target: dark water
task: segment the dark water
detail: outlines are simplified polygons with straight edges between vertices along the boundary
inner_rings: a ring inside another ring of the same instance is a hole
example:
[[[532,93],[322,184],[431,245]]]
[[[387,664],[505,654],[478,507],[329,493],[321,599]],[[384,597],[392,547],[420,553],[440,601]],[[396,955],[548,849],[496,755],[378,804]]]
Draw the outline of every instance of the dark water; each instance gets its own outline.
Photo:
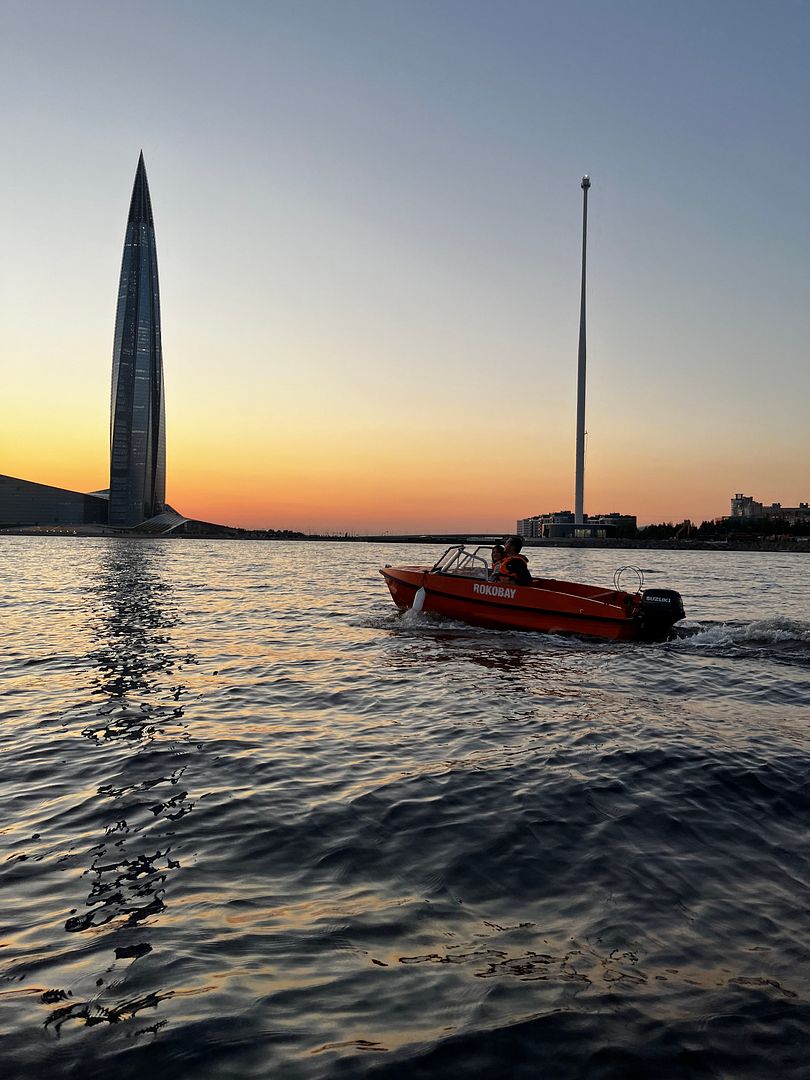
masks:
[[[376,569],[380,564],[433,559],[439,550],[355,545],[7,538],[0,540],[0,751],[0,943],[0,1076],[15,1077],[293,1077],[806,1078],[810,1073],[810,623],[807,555],[643,552],[649,583],[683,591],[692,634],[665,645],[622,644],[482,630],[395,613]],[[538,573],[609,584],[617,564],[639,561],[640,553],[553,551],[531,555]]]

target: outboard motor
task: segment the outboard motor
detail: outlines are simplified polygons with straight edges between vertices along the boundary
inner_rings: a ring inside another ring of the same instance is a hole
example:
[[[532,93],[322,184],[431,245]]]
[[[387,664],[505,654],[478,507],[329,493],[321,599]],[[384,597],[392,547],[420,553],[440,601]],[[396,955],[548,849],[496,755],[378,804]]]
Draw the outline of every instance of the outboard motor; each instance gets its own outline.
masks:
[[[641,638],[653,641],[666,639],[674,623],[686,617],[681,596],[677,591],[665,589],[647,589],[642,592],[642,596],[637,615],[641,625]]]

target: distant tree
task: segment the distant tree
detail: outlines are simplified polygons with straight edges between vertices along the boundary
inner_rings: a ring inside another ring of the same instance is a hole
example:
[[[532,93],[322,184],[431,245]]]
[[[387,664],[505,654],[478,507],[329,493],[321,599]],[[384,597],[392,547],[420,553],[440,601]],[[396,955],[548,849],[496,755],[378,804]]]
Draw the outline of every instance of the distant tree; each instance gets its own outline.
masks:
[[[671,521],[666,523],[652,524],[639,529],[638,532],[639,539],[645,540],[659,540],[672,539],[675,535],[677,528]]]

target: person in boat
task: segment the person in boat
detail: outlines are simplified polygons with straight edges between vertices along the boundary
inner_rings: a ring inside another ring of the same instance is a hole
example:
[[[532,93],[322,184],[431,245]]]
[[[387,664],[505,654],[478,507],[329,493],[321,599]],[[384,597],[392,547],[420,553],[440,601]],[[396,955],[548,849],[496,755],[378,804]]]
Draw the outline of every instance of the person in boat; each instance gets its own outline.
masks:
[[[497,579],[500,570],[500,566],[505,554],[505,549],[503,544],[497,543],[492,547],[491,556],[491,562],[490,579]]]
[[[517,585],[532,585],[532,576],[528,566],[528,559],[520,553],[523,545],[523,538],[515,534],[506,538],[504,542],[504,556],[499,566],[498,575],[498,580],[511,582]]]

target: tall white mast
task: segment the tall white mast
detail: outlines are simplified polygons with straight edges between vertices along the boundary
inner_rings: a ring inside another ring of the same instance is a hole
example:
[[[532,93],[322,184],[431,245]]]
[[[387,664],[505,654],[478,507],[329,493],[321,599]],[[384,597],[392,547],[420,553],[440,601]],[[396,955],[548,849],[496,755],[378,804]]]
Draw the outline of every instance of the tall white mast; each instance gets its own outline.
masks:
[[[587,202],[590,177],[586,175],[582,177],[583,201],[582,269],[581,284],[581,302],[578,367],[576,446],[575,511],[575,523],[581,525],[584,519],[584,470],[585,448],[585,403],[586,381],[586,309],[585,305],[586,289]]]

